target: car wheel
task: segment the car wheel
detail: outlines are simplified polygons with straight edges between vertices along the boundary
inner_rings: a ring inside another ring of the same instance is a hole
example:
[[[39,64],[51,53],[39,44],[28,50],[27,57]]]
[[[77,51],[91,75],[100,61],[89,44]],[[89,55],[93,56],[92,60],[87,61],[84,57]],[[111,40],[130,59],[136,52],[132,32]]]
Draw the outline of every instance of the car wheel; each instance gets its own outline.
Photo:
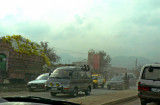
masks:
[[[104,82],[102,85],[102,88],[104,88]]]
[[[98,85],[96,84],[94,85],[93,86],[94,89],[98,88]]]
[[[147,105],[147,104],[146,100],[144,100],[140,99],[141,103],[141,105]]]
[[[109,91],[111,89],[109,85],[107,88]]]
[[[96,84],[95,87],[98,88],[98,84]]]
[[[126,88],[125,84],[124,86],[123,84],[121,87],[121,90],[125,90]]]
[[[95,85],[93,85],[93,89],[95,89]]]
[[[77,97],[78,95],[78,89],[76,88],[75,87],[71,95],[74,97]]]
[[[85,95],[90,95],[91,91],[92,90],[88,87],[86,91],[85,90]]]
[[[51,96],[56,96],[57,93],[51,92],[50,93]]]

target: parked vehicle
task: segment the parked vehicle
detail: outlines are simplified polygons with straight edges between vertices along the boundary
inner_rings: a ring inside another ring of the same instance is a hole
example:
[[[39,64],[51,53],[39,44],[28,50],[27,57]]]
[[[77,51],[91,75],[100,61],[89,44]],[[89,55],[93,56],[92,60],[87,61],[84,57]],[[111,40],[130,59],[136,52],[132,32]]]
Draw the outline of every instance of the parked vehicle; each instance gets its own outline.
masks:
[[[129,85],[132,86],[136,86],[137,80],[137,78],[135,74],[133,73],[127,73],[127,74],[129,81]],[[124,76],[125,76],[125,73],[122,73],[119,75]]]
[[[102,75],[100,74],[92,74],[93,84],[93,88],[98,88],[98,86],[102,86],[100,87],[104,88],[104,86],[106,82],[106,81]]]
[[[118,89],[128,89],[129,87],[129,86],[125,79],[124,80],[124,76],[114,76],[109,82],[108,80],[107,87],[109,89],[113,89],[111,88]]]
[[[28,82],[27,87],[29,91],[41,90],[45,91],[45,84],[49,76],[49,73],[46,73],[42,74],[35,79],[35,80]]]
[[[53,73],[51,73],[49,78],[46,83],[46,90],[49,91],[52,96],[56,96],[56,94],[61,93],[66,94],[70,94],[74,97],[76,97],[77,96],[79,91],[85,92],[86,95],[90,95],[93,82],[92,84],[92,82],[91,73],[90,75],[89,67],[82,67],[70,66],[66,66],[64,67],[60,67],[53,71]]]
[[[160,103],[160,64],[150,64],[143,66],[143,68],[141,70],[141,71],[138,84],[138,95],[140,99],[141,103],[141,105],[146,105],[148,103],[152,102],[159,103],[158,105],[160,104],[159,101]]]

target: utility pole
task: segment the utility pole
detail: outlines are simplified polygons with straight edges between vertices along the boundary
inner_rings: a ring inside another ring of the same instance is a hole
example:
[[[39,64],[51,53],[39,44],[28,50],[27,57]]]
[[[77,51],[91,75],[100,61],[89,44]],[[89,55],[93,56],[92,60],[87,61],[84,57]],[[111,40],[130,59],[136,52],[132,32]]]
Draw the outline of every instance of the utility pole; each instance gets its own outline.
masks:
[[[137,70],[137,57],[136,59],[135,66],[135,70]]]
[[[69,58],[69,65],[70,63],[70,56]]]

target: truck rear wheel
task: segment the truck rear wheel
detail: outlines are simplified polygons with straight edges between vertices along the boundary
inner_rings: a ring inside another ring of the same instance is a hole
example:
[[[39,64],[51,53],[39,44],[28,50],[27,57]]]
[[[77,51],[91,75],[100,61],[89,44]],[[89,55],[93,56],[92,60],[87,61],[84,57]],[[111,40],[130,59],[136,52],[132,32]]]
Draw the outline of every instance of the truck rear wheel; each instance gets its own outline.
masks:
[[[140,99],[141,103],[141,105],[147,105],[147,101],[142,99]]]

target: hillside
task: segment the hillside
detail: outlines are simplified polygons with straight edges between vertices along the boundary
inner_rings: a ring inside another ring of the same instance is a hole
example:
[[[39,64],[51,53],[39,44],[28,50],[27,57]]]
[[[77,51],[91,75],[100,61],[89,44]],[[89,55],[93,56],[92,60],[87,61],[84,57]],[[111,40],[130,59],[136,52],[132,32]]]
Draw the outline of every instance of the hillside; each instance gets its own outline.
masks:
[[[73,56],[67,53],[58,53],[60,54],[56,54],[61,57],[60,63],[65,64],[71,64],[72,62],[79,61],[85,58],[77,57]]]
[[[146,58],[142,57],[128,56],[118,56],[116,57],[112,57],[112,59],[111,63],[113,67],[125,67],[129,69],[131,69],[135,67],[136,63],[136,57],[137,59],[137,65],[142,65],[147,64],[154,63],[154,61],[152,61]]]

